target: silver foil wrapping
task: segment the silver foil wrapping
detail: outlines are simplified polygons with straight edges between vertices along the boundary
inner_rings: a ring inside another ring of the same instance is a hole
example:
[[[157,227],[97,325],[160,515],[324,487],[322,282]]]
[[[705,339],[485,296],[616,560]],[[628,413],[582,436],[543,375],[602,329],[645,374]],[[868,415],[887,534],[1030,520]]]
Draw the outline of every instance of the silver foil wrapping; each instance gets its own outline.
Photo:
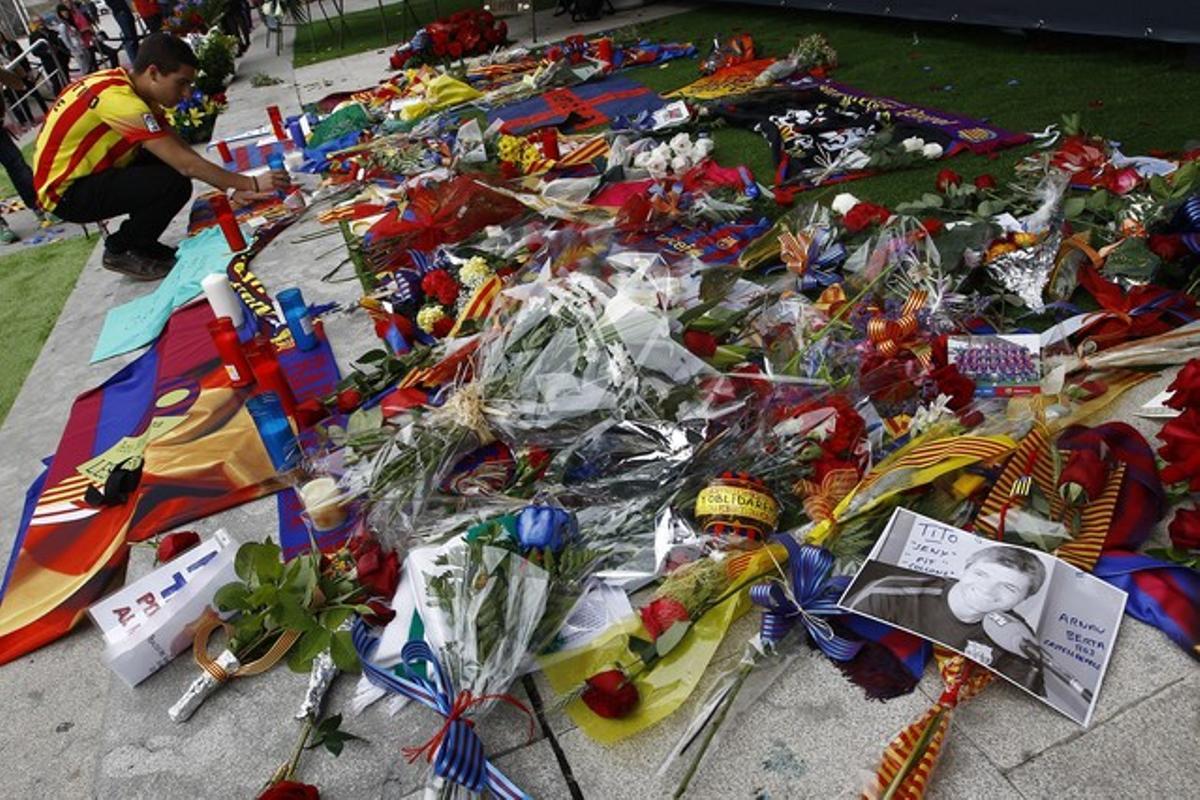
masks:
[[[174,722],[181,723],[187,721],[207,698],[221,685],[219,681],[207,671],[202,671],[180,698],[168,711],[169,716]],[[216,664],[227,673],[232,674],[240,667],[240,663],[236,656],[229,650],[224,650],[215,660]]]
[[[334,664],[330,651],[327,649],[314,659],[310,670],[308,686],[302,703],[295,716],[296,720],[310,717],[315,720],[319,718],[322,703],[335,677],[339,674],[339,670]],[[339,626],[339,630],[350,630],[352,626],[351,620],[347,619]]]

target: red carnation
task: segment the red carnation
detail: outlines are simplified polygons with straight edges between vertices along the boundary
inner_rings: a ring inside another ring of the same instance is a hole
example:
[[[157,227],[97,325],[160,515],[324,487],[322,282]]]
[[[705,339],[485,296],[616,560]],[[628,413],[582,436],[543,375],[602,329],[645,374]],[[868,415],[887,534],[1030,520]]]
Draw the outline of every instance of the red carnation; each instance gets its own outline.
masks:
[[[339,411],[343,413],[350,413],[359,407],[363,401],[361,392],[353,388],[348,388],[339,392],[336,396],[336,403]]]
[[[718,346],[718,342],[712,334],[699,330],[689,329],[683,333],[683,343],[689,351],[702,358],[709,358],[714,355]]]
[[[1170,484],[1187,480],[1191,491],[1200,491],[1200,409],[1190,408],[1179,416],[1165,423],[1157,437],[1165,444],[1156,451],[1168,463],[1160,472],[1163,482]]]
[[[1194,507],[1190,509],[1179,508],[1176,512],[1168,527],[1168,532],[1173,545],[1177,548],[1183,550],[1200,550],[1200,507]]]
[[[320,800],[319,790],[314,786],[293,781],[280,781],[269,786],[259,795],[258,800]]]
[[[1140,176],[1135,167],[1126,167],[1118,170],[1106,171],[1102,184],[1108,191],[1120,195],[1126,194],[1136,188],[1141,181]]]
[[[659,597],[640,609],[640,615],[643,623],[652,639],[656,640],[676,622],[687,622],[691,619],[687,609],[681,602],[669,597]]]
[[[432,330],[432,334],[437,338],[445,338],[453,329],[455,322],[453,318],[447,316],[439,319],[433,323]]]
[[[1195,409],[1200,408],[1200,359],[1192,359],[1185,364],[1168,388],[1172,394],[1165,402],[1166,406],[1179,410]]]
[[[457,282],[448,272],[442,269],[436,269],[423,276],[421,283],[421,289],[428,296],[434,297],[440,303],[448,306],[454,304],[458,297],[460,288]]]
[[[843,219],[843,224],[849,232],[854,233],[861,231],[872,225],[885,223],[891,217],[891,212],[885,207],[865,202],[859,202],[848,211]]]
[[[1178,260],[1189,254],[1189,250],[1183,241],[1182,236],[1175,234],[1152,234],[1148,237],[1147,246],[1152,252],[1164,261],[1171,262]]]
[[[636,686],[618,669],[612,669],[593,676],[586,680],[586,687],[581,695],[581,699],[596,715],[610,719],[618,719],[628,716],[638,704],[639,696]]]
[[[461,57],[463,53],[463,47],[461,43],[457,41],[450,41],[447,47],[447,51],[453,60]]]
[[[295,406],[293,416],[299,428],[303,430],[311,428],[329,415],[328,408],[317,398],[310,398]]]
[[[997,182],[995,178],[989,174],[981,174],[975,178],[973,182],[975,187],[980,190],[987,190],[996,188]]]
[[[182,553],[200,543],[200,537],[195,531],[178,531],[164,536],[159,540],[156,551],[158,562],[163,563],[170,561]]]
[[[952,186],[957,186],[961,185],[963,179],[959,174],[949,168],[940,170],[937,174],[935,180],[936,189],[940,192],[945,192]]]

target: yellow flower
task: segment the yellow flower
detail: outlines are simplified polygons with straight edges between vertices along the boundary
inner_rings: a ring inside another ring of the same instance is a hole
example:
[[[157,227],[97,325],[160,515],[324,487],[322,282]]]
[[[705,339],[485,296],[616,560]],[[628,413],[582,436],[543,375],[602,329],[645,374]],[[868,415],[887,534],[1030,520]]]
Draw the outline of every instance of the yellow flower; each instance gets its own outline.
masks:
[[[436,323],[447,316],[440,305],[426,305],[418,312],[417,319],[418,326],[427,333],[432,333]]]

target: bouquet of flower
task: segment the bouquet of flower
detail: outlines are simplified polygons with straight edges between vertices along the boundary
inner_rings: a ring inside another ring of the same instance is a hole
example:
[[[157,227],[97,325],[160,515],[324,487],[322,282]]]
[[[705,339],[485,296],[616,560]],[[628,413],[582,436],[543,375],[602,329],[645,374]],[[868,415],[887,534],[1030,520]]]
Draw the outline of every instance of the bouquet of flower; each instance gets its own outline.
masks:
[[[211,28],[217,25],[225,9],[226,0],[176,0],[172,6],[164,21],[164,29],[178,36],[183,36],[193,33],[205,33]]]
[[[223,93],[208,95],[196,88],[190,96],[174,107],[165,110],[168,121],[180,136],[189,143],[199,143],[208,141],[211,137],[217,116],[228,106]]]
[[[497,19],[487,9],[465,9],[428,24],[417,30],[410,41],[397,47],[389,58],[389,65],[396,70],[427,63],[441,63],[481,54],[505,43],[507,39],[507,22]]]

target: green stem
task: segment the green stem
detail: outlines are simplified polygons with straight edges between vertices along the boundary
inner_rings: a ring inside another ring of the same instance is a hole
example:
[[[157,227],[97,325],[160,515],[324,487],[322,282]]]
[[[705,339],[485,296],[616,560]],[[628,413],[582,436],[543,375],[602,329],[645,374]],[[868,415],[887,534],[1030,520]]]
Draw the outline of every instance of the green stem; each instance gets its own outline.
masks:
[[[722,703],[721,709],[708,727],[697,751],[688,769],[672,797],[678,799],[684,795],[716,733],[723,723],[734,701],[754,667],[754,662],[742,664],[735,681]]]
[[[302,754],[309,738],[315,728],[315,721],[314,716],[310,715],[305,718],[304,725],[300,736],[288,765],[285,779],[290,780],[294,778],[295,772]]]

